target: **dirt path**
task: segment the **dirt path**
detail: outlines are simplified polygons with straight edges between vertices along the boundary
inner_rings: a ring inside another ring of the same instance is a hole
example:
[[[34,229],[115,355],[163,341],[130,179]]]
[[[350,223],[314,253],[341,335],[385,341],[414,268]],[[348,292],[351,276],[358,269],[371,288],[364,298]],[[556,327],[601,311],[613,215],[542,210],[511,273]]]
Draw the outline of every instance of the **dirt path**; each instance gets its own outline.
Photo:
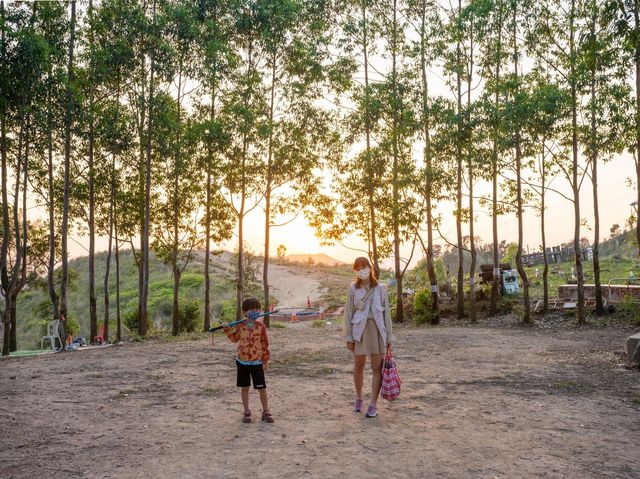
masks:
[[[279,303],[279,307],[304,307],[307,303],[307,297],[316,306],[322,295],[322,288],[320,282],[321,274],[313,271],[306,271],[302,269],[295,269],[284,265],[271,264],[269,267],[269,282],[274,295],[278,298]]]
[[[400,400],[382,404],[379,418],[369,420],[351,411],[352,391],[349,354],[344,350],[339,327],[317,328],[309,326],[271,330],[273,361],[268,376],[269,393],[276,424],[242,424],[239,394],[236,389],[232,344],[217,336],[214,348],[208,340],[135,343],[88,351],[0,361],[0,473],[3,478],[86,477],[137,478],[300,478],[428,477],[447,478],[639,478],[640,410],[640,371],[625,368],[623,352],[627,330],[587,329],[551,332],[534,329],[458,328],[398,329],[397,359],[404,382]],[[255,415],[260,413],[256,393],[250,396]]]

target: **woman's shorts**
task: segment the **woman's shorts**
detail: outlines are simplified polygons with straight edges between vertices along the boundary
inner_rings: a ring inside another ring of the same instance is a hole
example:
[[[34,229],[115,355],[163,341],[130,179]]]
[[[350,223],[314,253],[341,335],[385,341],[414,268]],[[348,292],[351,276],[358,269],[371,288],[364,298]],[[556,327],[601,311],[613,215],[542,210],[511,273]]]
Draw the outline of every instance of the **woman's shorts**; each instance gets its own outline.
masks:
[[[242,364],[236,360],[237,368],[237,387],[249,387],[253,383],[254,389],[261,389],[266,388],[265,376],[263,366],[262,364],[256,365],[246,365]]]

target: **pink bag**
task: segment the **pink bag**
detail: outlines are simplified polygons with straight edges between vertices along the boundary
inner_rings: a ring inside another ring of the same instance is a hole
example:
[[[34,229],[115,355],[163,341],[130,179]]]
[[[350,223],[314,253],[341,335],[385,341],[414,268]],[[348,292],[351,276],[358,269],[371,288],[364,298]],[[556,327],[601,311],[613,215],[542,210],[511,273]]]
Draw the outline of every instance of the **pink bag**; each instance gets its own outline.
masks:
[[[382,381],[381,392],[382,398],[391,401],[395,400],[399,396],[401,389],[401,380],[391,351],[388,351],[384,359],[384,363],[382,373]]]

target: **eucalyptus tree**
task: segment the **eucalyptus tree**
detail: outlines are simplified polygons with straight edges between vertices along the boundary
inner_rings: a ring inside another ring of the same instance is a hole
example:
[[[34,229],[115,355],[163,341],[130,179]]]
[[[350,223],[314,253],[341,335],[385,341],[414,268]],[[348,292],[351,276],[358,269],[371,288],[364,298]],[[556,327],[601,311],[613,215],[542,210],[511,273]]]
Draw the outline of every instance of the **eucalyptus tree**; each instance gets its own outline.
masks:
[[[454,93],[457,106],[455,131],[457,135],[453,139],[455,146],[455,169],[456,173],[455,196],[456,206],[455,210],[456,226],[456,246],[458,258],[457,277],[456,308],[457,318],[463,318],[465,313],[464,294],[464,250],[462,230],[463,214],[463,196],[462,192],[463,178],[463,131],[464,127],[463,94],[462,84],[464,75],[463,41],[464,37],[463,18],[462,13],[463,9],[462,0],[458,0],[456,8],[451,3],[451,8],[447,11],[448,19],[446,30],[448,49],[444,53],[444,71],[447,76],[448,84]]]
[[[533,5],[530,11],[535,10],[536,23],[532,42],[528,45],[533,55],[544,57],[558,84],[568,91],[570,120],[563,125],[562,133],[571,141],[565,142],[572,152],[568,163],[557,162],[570,185],[572,194],[571,201],[573,205],[574,217],[573,248],[574,250],[577,280],[577,318],[579,325],[585,322],[583,255],[580,240],[581,236],[580,191],[585,175],[585,168],[579,158],[579,116],[582,102],[581,84],[585,81],[579,67],[579,40],[583,25],[580,17],[585,0],[549,0]]]
[[[222,152],[228,145],[229,139],[225,127],[225,121],[221,114],[221,99],[224,95],[225,82],[229,73],[235,66],[237,59],[232,47],[233,20],[230,14],[232,10],[227,2],[218,0],[199,2],[198,21],[200,29],[199,38],[197,42],[198,56],[201,60],[197,65],[197,75],[209,97],[209,105],[202,101],[198,103],[200,122],[200,139],[203,147],[196,149],[201,153],[199,162],[206,173],[204,206],[205,214],[202,220],[205,232],[205,246],[204,269],[205,282],[204,301],[204,316],[203,327],[205,332],[209,330],[211,323],[210,290],[210,273],[211,241],[218,242],[231,238],[233,227],[229,219],[234,215],[220,195],[220,176]]]
[[[333,91],[332,100],[343,113],[339,123],[342,127],[341,136],[335,143],[354,147],[353,155],[335,151],[329,165],[333,172],[332,185],[333,195],[320,192],[314,195],[312,208],[306,213],[308,221],[324,244],[341,243],[347,236],[356,235],[366,244],[366,249],[360,250],[369,257],[376,275],[380,274],[380,261],[391,254],[391,245],[389,238],[392,234],[392,229],[380,211],[388,201],[383,178],[388,167],[388,158],[381,144],[383,133],[382,108],[386,99],[380,84],[384,81],[385,71],[374,66],[380,63],[380,9],[374,8],[376,3],[369,0],[354,0],[337,5],[339,32],[334,42],[338,50],[335,55],[339,58],[335,63],[340,80]],[[349,105],[342,105],[342,96],[347,96]]]
[[[598,186],[598,166],[600,161],[606,161],[615,153],[620,153],[624,148],[624,132],[627,119],[626,100],[629,96],[631,90],[626,83],[627,73],[624,68],[623,56],[619,51],[616,32],[604,12],[603,1],[589,0],[584,5],[584,19],[589,25],[580,39],[579,64],[578,68],[584,78],[583,90],[587,101],[584,115],[585,121],[580,128],[580,140],[584,147],[584,153],[588,157],[593,199],[594,215],[593,268],[595,288],[596,313],[601,315],[605,312],[602,294],[600,271],[600,220]]]
[[[474,187],[476,179],[483,168],[483,160],[482,135],[478,134],[479,120],[479,102],[471,97],[475,87],[474,83],[478,57],[478,47],[479,39],[484,37],[488,27],[487,12],[492,6],[486,2],[472,2],[461,11],[464,46],[463,52],[464,60],[464,78],[466,82],[466,103],[464,107],[464,124],[463,137],[458,141],[463,141],[466,159],[468,196],[469,200],[468,207],[465,215],[469,223],[469,248],[471,260],[469,274],[469,316],[472,323],[476,321],[476,291],[475,279],[477,264],[476,238],[474,231],[475,218],[474,213],[475,200]]]
[[[0,262],[0,281],[4,298],[3,322],[4,326],[3,355],[17,349],[15,305],[19,294],[27,280],[28,242],[27,193],[32,135],[32,112],[34,103],[38,101],[37,94],[41,92],[40,83],[47,69],[47,56],[45,39],[36,27],[37,4],[25,5],[13,5],[8,16],[2,4],[2,63],[4,79],[2,105],[2,193],[3,197],[2,252]],[[8,167],[12,168],[14,184],[12,205],[8,202]],[[14,141],[7,141],[7,126]],[[13,221],[9,220],[10,213]]]
[[[70,10],[68,57],[66,81],[66,100],[64,126],[64,160],[61,238],[62,279],[60,293],[60,314],[66,319],[68,315],[68,306],[67,302],[69,273],[68,262],[69,211],[71,179],[71,166],[72,128],[74,120],[75,101],[74,97],[75,81],[74,63],[76,30],[76,0],[71,0],[70,5]],[[66,337],[64,321],[61,321],[62,337]]]
[[[478,14],[484,17],[487,24],[479,41],[482,54],[479,60],[479,65],[482,77],[486,79],[483,90],[484,104],[486,108],[486,123],[491,144],[491,163],[490,179],[492,187],[491,194],[492,242],[493,276],[490,304],[490,314],[497,314],[497,301],[500,289],[498,216],[505,212],[499,197],[498,181],[500,174],[500,164],[504,151],[503,142],[501,134],[503,130],[501,121],[502,113],[501,78],[506,61],[507,51],[505,44],[505,28],[507,4],[504,0],[489,0],[478,3],[484,6]]]
[[[46,273],[49,297],[51,302],[51,319],[59,319],[59,302],[54,280],[54,270],[59,257],[60,243],[59,229],[60,221],[60,212],[58,206],[59,191],[54,186],[54,172],[56,168],[55,153],[61,150],[60,140],[63,136],[61,126],[63,122],[64,66],[66,39],[65,34],[67,30],[66,5],[56,2],[39,2],[37,8],[37,15],[35,19],[35,28],[46,45],[46,71],[40,81],[35,85],[36,89],[37,107],[32,109],[31,156],[33,160],[30,167],[29,180],[34,201],[45,208],[48,214],[47,222],[49,250],[45,256],[47,261]]]
[[[418,63],[421,76],[420,94],[422,107],[419,119],[424,141],[423,159],[424,163],[421,175],[423,181],[419,180],[417,192],[424,200],[424,213],[426,217],[427,243],[425,250],[431,294],[432,324],[439,324],[439,303],[438,284],[434,264],[434,224],[433,205],[440,195],[443,174],[441,166],[436,162],[432,144],[432,137],[434,126],[436,122],[434,104],[436,100],[430,92],[427,70],[432,66],[440,55],[442,50],[442,20],[438,3],[430,0],[412,0],[407,2],[408,17],[414,22],[414,28],[418,34],[418,39],[413,47],[415,56]]]
[[[197,18],[195,4],[178,2],[165,2],[162,7],[160,28],[164,41],[168,48],[163,53],[164,73],[169,83],[175,85],[175,116],[171,120],[170,132],[173,145],[172,154],[165,158],[166,168],[171,174],[160,176],[164,181],[158,185],[165,193],[165,200],[159,206],[160,211],[153,226],[154,248],[160,257],[171,266],[174,283],[173,291],[172,328],[173,335],[179,334],[179,291],[181,274],[192,258],[193,249],[199,245],[201,238],[194,223],[193,215],[198,204],[199,184],[195,176],[193,148],[185,144],[186,125],[189,121],[185,109],[185,103],[188,99],[187,80],[195,76],[196,66],[196,42],[199,32],[196,23]]]
[[[408,56],[406,39],[407,19],[397,0],[391,0],[387,2],[379,2],[375,6],[380,23],[380,37],[386,44],[386,57],[392,64],[382,83],[378,85],[383,99],[381,110],[382,125],[380,146],[389,158],[388,175],[383,181],[389,199],[387,205],[381,205],[381,215],[385,217],[392,231],[392,238],[396,287],[396,310],[395,321],[402,322],[404,313],[402,280],[410,261],[401,257],[400,246],[413,238],[412,256],[417,240],[416,225],[419,221],[419,208],[412,188],[415,177],[415,163],[412,156],[412,140],[417,128],[416,115],[414,110],[415,100],[412,96],[417,79],[412,68],[408,68]]]
[[[332,116],[317,104],[326,94],[335,94],[343,84],[344,62],[335,59],[330,47],[334,31],[334,16],[333,3],[310,3],[298,1],[281,0],[276,2],[260,2],[265,27],[259,39],[267,57],[268,111],[268,137],[264,172],[265,180],[265,244],[263,268],[264,309],[268,311],[270,303],[268,274],[270,255],[270,228],[292,222],[312,199],[317,188],[316,183],[321,180],[314,172],[320,168],[323,159],[337,156],[339,143],[332,131]],[[293,219],[286,219],[278,224],[278,218],[293,213]]]
[[[146,136],[140,136],[144,143],[144,157],[141,152],[139,166],[140,201],[141,209],[141,233],[140,272],[138,315],[138,334],[146,335],[148,318],[149,261],[150,251],[151,206],[152,144],[154,136],[154,106],[163,102],[156,100],[156,64],[157,50],[163,51],[162,37],[157,28],[158,21],[157,16],[157,0],[153,0],[151,15],[151,23],[147,31],[143,31],[143,37],[146,41],[148,51],[143,51],[141,71],[142,79],[142,91],[143,95],[142,102],[146,102],[141,111],[140,133],[146,130]],[[143,98],[146,84],[146,76],[145,59],[147,52],[149,59],[149,70],[148,99]],[[147,117],[146,128],[144,121],[146,112]]]
[[[605,0],[604,17],[612,20],[619,47],[618,53],[627,71],[627,77],[635,88],[635,98],[631,100],[634,104],[632,118],[627,124],[628,130],[628,137],[627,149],[634,156],[636,169],[636,186],[637,202],[640,206],[640,69],[640,0]],[[640,222],[636,222],[636,241],[640,246]]]
[[[515,0],[511,5],[511,21],[509,25],[511,30],[513,73],[510,80],[511,98],[510,125],[514,135],[513,143],[515,154],[516,190],[516,211],[518,222],[518,245],[516,255],[516,266],[522,281],[524,306],[523,323],[531,323],[531,312],[529,290],[529,280],[523,265],[522,258],[524,235],[522,169],[523,171],[523,141],[522,126],[526,113],[526,94],[522,88],[521,73],[519,69],[521,60],[520,53],[522,32],[520,31],[521,19],[527,6],[526,1]]]
[[[344,106],[346,113],[342,116],[343,134],[338,141],[343,144],[358,146],[364,142],[364,149],[358,149],[352,157],[338,154],[330,165],[334,173],[332,188],[335,196],[320,194],[315,196],[311,212],[307,216],[308,220],[326,245],[340,242],[350,235],[358,235],[368,246],[364,252],[370,259],[375,274],[380,275],[379,261],[391,254],[391,245],[388,239],[392,232],[378,210],[387,199],[383,186],[383,176],[388,166],[388,162],[379,144],[382,125],[382,107],[384,100],[380,95],[379,83],[383,80],[383,73],[372,66],[378,59],[380,30],[379,17],[370,0],[357,0],[346,3],[339,20],[342,37],[336,40],[336,46],[340,47],[339,54],[343,57],[344,77],[348,79],[341,85],[348,95],[351,106]],[[342,107],[340,92],[335,92],[337,106]]]
[[[86,174],[81,184],[76,184],[71,193],[75,200],[87,208],[81,208],[87,225],[87,232],[89,236],[89,259],[88,263],[89,271],[89,337],[92,342],[98,333],[98,319],[95,277],[95,238],[96,234],[95,223],[95,127],[96,91],[98,87],[96,75],[96,50],[94,16],[95,10],[93,0],[89,0],[86,18],[78,32],[78,65],[78,90],[82,92],[82,98],[79,102],[77,110],[77,129],[80,155],[86,158]]]
[[[153,211],[152,222],[152,247],[157,256],[171,267],[173,278],[172,335],[177,335],[180,330],[179,316],[180,282],[182,274],[194,257],[197,250],[203,245],[204,239],[198,227],[197,208],[201,202],[202,186],[199,176],[199,171],[196,167],[197,127],[191,119],[185,121],[177,100],[158,95],[162,101],[155,105],[156,139],[157,144],[155,161],[159,164],[165,163],[167,173],[155,175],[156,184],[166,191],[158,203],[160,207]],[[176,166],[175,145],[174,141],[178,129],[181,129],[179,164]],[[176,216],[176,202],[178,206],[179,217]],[[175,238],[177,229],[179,237]]]
[[[126,213],[129,217],[134,213],[129,209],[130,201],[120,203],[118,199],[122,196],[122,176],[130,173],[125,167],[132,163],[129,158],[135,145],[131,135],[135,124],[130,107],[123,101],[124,83],[136,70],[136,44],[144,23],[144,12],[136,3],[128,0],[108,0],[100,2],[91,18],[91,27],[94,45],[94,67],[96,79],[100,86],[100,95],[104,102],[98,107],[96,133],[100,144],[99,153],[101,162],[96,175],[100,181],[101,207],[96,208],[98,229],[109,238],[104,284],[104,317],[105,339],[109,337],[109,276],[111,260],[112,243],[115,236],[116,269],[118,270],[118,224],[129,221],[122,216]],[[119,275],[117,270],[116,275],[116,290],[119,290]],[[115,335],[120,341],[121,333],[119,327]],[[120,228],[121,232],[129,232],[132,228]],[[119,308],[119,297],[115,303]]]
[[[229,136],[229,147],[225,150],[222,162],[222,190],[225,200],[234,211],[238,228],[238,253],[236,287],[236,316],[240,319],[244,279],[244,221],[247,214],[258,207],[264,193],[264,177],[261,173],[261,154],[264,150],[267,141],[268,105],[266,101],[266,90],[260,72],[265,59],[259,43],[264,26],[261,21],[260,10],[255,3],[234,5],[232,14],[236,18],[234,34],[238,65],[229,76],[229,81],[232,86],[224,99],[223,112],[228,119],[226,125]]]
[[[549,265],[547,252],[547,231],[546,222],[547,196],[549,191],[555,191],[552,185],[559,172],[558,162],[566,163],[566,149],[558,144],[558,130],[561,119],[568,114],[568,99],[565,91],[556,84],[551,82],[546,63],[540,59],[536,59],[536,63],[533,70],[526,80],[526,86],[531,106],[524,126],[531,141],[532,154],[536,156],[532,171],[534,176],[525,182],[537,197],[540,220],[541,246],[543,254],[543,270],[542,274],[543,288],[543,306],[541,312],[545,314],[548,312],[549,298]]]

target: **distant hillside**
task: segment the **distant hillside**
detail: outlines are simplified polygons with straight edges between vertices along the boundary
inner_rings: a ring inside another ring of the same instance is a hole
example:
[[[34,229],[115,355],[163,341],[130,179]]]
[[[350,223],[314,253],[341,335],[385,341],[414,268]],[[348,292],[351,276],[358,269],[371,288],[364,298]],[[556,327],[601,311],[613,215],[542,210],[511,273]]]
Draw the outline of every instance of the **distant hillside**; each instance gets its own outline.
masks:
[[[321,254],[298,254],[288,255],[284,258],[291,262],[298,262],[308,264],[321,264],[330,266],[341,265],[347,264],[345,263],[323,253]]]
[[[600,248],[600,255],[604,258],[617,256],[621,258],[634,259],[638,257],[638,247],[636,239],[635,231],[625,231],[619,235],[613,238],[611,238],[601,243]]]
[[[294,259],[290,262],[273,262],[270,270],[271,300],[289,306],[303,306],[308,298],[316,304],[325,296],[326,288],[320,285],[319,277],[333,279],[340,285],[345,283],[343,270],[332,268],[336,264],[345,264],[326,255],[292,255]],[[18,297],[17,312],[19,349],[29,349],[38,346],[46,324],[50,317],[51,306],[45,283],[28,287]],[[212,317],[229,321],[235,314],[236,291],[235,286],[236,256],[229,252],[221,252],[210,259],[211,303]],[[173,289],[173,281],[170,267],[151,254],[150,261],[149,296],[149,314],[154,327],[170,329]],[[89,337],[89,314],[88,257],[81,257],[69,261],[70,281],[68,304],[69,317],[79,322],[82,336]],[[181,275],[180,304],[196,302],[202,315],[204,303],[204,252],[196,251],[194,260]],[[137,309],[138,291],[138,272],[131,251],[125,250],[120,253],[120,303],[122,317]],[[262,287],[262,257],[247,254],[245,268],[245,277],[250,285],[245,294],[261,298],[263,294]],[[101,252],[96,255],[96,285],[98,322],[104,322],[104,281],[107,253]],[[116,300],[115,290],[116,284],[115,263],[112,255],[109,282],[110,335],[115,334]],[[309,268],[307,257],[312,258],[316,267]]]

